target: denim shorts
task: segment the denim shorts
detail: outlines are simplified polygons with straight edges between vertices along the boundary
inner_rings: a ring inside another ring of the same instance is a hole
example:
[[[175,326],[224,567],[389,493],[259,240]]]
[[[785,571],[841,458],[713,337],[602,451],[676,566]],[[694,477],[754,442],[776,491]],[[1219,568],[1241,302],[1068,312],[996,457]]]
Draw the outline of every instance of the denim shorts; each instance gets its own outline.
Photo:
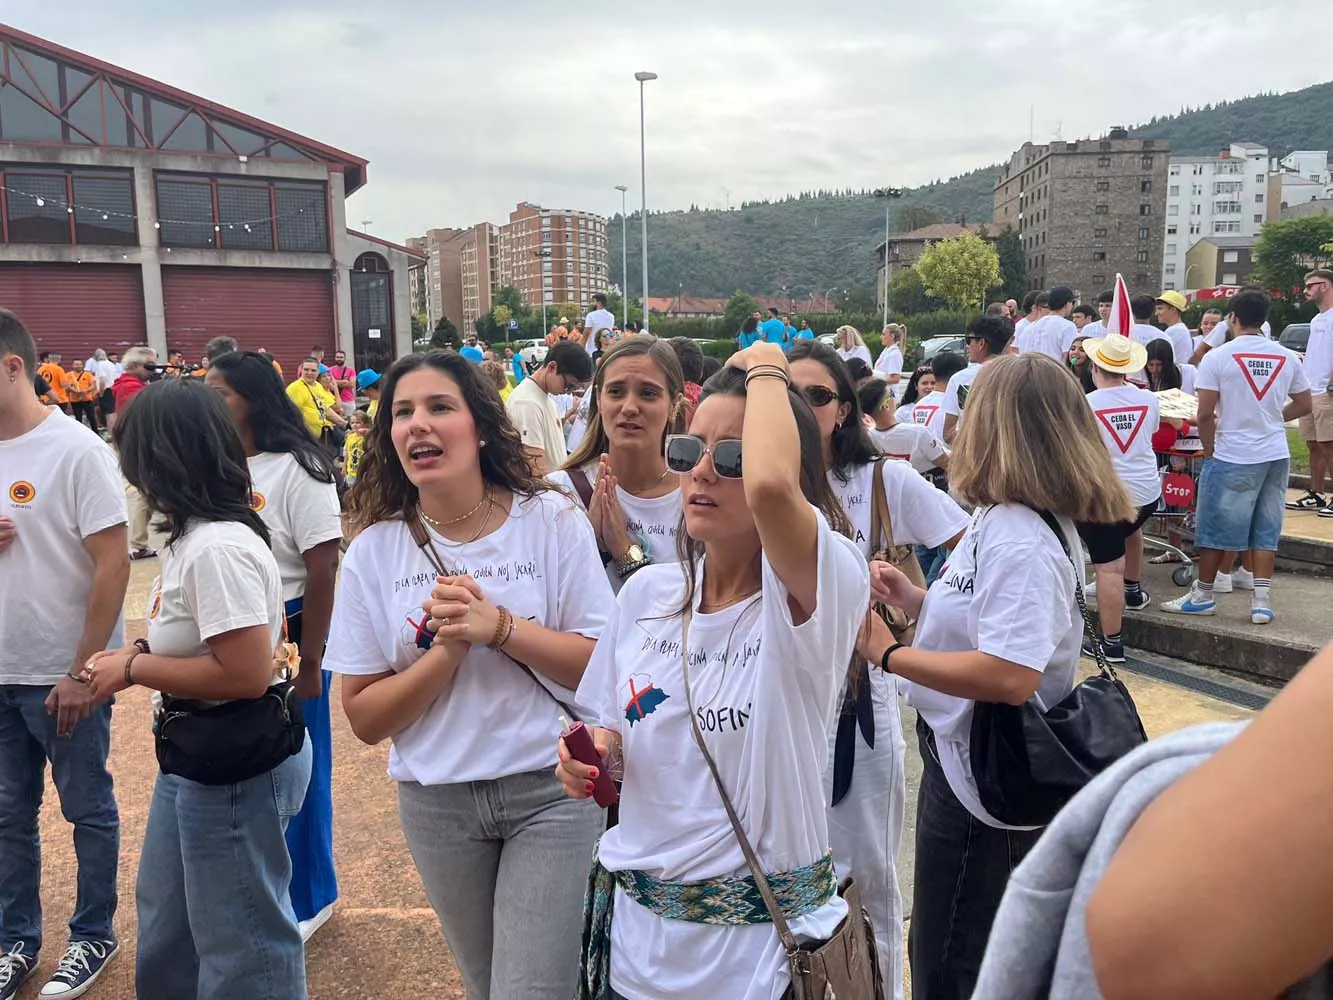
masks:
[[[1205,459],[1198,486],[1196,547],[1222,551],[1277,550],[1281,533],[1290,462],[1288,458],[1253,464],[1235,464],[1212,457]]]

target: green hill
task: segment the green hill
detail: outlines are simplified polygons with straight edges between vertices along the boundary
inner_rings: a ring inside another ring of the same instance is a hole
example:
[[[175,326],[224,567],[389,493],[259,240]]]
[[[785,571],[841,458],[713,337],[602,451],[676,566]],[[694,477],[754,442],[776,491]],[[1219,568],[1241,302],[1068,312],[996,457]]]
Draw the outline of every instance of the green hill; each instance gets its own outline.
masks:
[[[745,203],[738,211],[690,210],[649,214],[652,294],[658,295],[688,294],[721,298],[740,288],[759,294],[778,294],[784,287],[797,302],[833,288],[857,287],[864,297],[874,286],[874,248],[883,238],[883,202],[866,191],[805,192],[778,201]],[[1268,146],[1273,155],[1282,156],[1294,149],[1333,149],[1333,82],[1283,94],[1266,94],[1179,112],[1130,129],[1134,136],[1169,140],[1173,153],[1204,155],[1215,153],[1232,141],[1252,141]],[[942,221],[986,221],[993,215],[992,182],[999,165],[990,165],[948,180],[906,190],[894,210],[899,214],[912,205],[930,210]],[[628,238],[630,287],[639,288],[639,230],[632,214]],[[622,284],[619,217],[610,229],[611,281]]]

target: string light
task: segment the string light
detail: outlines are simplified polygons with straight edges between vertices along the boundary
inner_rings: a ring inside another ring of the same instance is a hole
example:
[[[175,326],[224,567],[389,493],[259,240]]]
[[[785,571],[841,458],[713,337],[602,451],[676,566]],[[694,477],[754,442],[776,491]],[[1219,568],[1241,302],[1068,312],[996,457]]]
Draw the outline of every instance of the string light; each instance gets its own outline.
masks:
[[[52,200],[44,196],[2,184],[0,190],[9,194],[31,199],[38,208],[45,208],[50,200],[52,207],[63,207],[67,214],[74,214],[76,210],[91,213],[100,214],[103,221],[108,221],[113,217],[118,219],[137,220],[138,216],[134,213],[128,213],[96,207]],[[249,232],[252,225],[270,225],[305,213],[305,207],[300,207],[295,210],[247,220],[239,220],[227,223],[227,229],[234,229],[239,225]],[[185,226],[202,226],[210,223],[196,219],[159,219],[153,221],[153,229],[160,230],[163,224]],[[215,232],[220,232],[220,225],[213,226]]]

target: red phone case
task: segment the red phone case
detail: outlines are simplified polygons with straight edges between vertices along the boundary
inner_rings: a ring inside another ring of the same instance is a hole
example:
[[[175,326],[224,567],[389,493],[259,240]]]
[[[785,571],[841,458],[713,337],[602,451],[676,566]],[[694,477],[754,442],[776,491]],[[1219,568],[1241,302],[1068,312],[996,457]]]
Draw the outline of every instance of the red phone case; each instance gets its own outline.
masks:
[[[598,768],[598,775],[594,782],[593,799],[600,807],[605,808],[618,803],[618,792],[601,756],[597,751],[591,735],[582,722],[575,722],[563,735],[566,746],[573,758],[586,765]]]

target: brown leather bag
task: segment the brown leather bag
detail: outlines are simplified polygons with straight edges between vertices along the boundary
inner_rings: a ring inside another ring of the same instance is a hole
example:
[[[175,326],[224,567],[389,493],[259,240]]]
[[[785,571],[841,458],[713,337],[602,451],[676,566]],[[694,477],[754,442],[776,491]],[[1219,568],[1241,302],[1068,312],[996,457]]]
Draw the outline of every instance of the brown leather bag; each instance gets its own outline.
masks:
[[[926,589],[926,581],[912,545],[896,545],[893,538],[892,525],[883,478],[884,463],[890,459],[881,456],[874,464],[872,489],[870,541],[872,550],[871,559],[890,563],[905,575],[916,586]],[[916,622],[904,609],[877,604],[875,608],[892,632],[897,642],[910,645],[914,637]]]

